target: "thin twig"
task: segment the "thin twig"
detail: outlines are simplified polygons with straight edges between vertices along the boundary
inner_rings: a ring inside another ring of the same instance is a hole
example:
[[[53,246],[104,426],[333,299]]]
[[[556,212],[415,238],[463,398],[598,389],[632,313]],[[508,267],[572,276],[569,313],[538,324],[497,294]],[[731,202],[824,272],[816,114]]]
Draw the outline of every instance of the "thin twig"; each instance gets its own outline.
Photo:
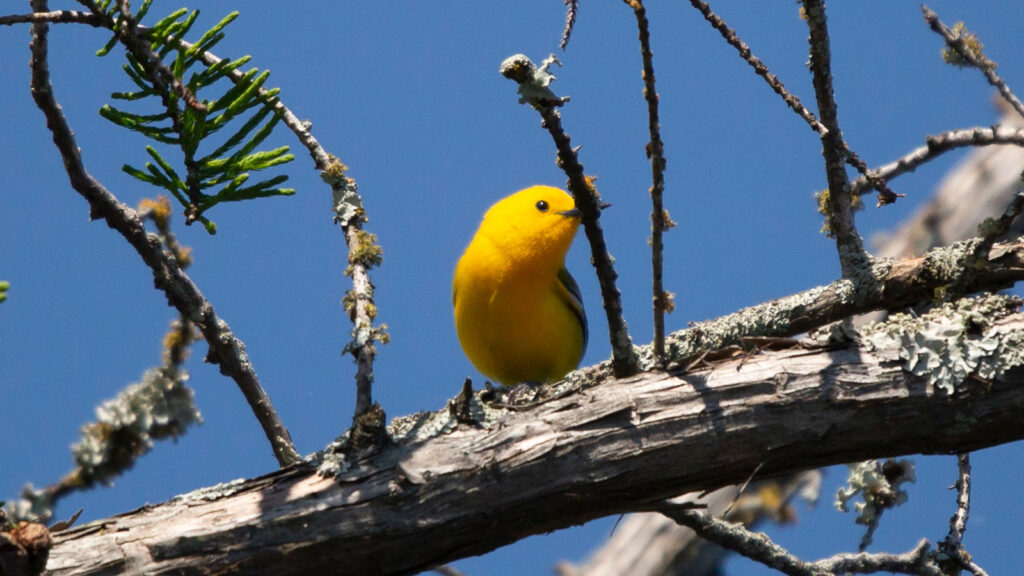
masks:
[[[740,39],[738,35],[722,18],[712,11],[709,5],[701,0],[690,0],[691,5],[698,10],[709,24],[732,46],[738,51],[740,56],[753,68],[756,74],[764,79],[776,94],[780,96],[787,105],[802,118],[820,135],[824,135],[827,131],[826,127],[817,119],[815,115],[802,104],[798,97],[788,91],[779,78],[770,71],[763,61],[754,55],[749,46]]]
[[[964,568],[977,576],[987,576],[987,574],[981,567],[974,563],[970,556],[963,547],[963,540],[970,511],[971,489],[971,467],[969,453],[957,454],[958,476],[955,486],[957,491],[957,507],[955,513],[951,516],[949,532],[944,540],[938,544],[938,550],[943,553],[960,568]]]
[[[797,96],[788,91],[780,79],[770,71],[763,61],[753,54],[749,46],[741,40],[736,32],[702,0],[690,0],[692,6],[698,10],[709,24],[726,40],[753,69],[757,75],[763,78],[772,90],[820,136],[824,136],[829,131],[811,111],[804,106]],[[845,162],[853,167],[864,176],[879,193],[879,205],[889,204],[900,196],[889,189],[884,180],[876,177],[854,151],[850,150],[844,141]]]
[[[1013,144],[1024,147],[1024,129],[1002,126],[954,130],[927,137],[924,145],[893,162],[880,167],[872,171],[880,178],[888,182],[899,176],[913,171],[918,167],[951,150],[971,146],[983,146],[1001,144]],[[851,182],[850,187],[852,194],[857,195],[864,193],[871,185],[864,176]]]
[[[969,453],[957,454],[958,478],[955,486],[957,491],[957,510],[950,519],[950,529],[944,543],[951,551],[961,548],[970,510],[971,486],[971,467]]]
[[[828,184],[828,200],[824,202],[829,229],[835,237],[843,276],[850,277],[856,275],[870,265],[870,257],[865,250],[854,223],[852,199],[845,167],[846,149],[838,121],[837,108],[832,81],[830,43],[823,0],[803,0],[805,17],[809,28],[810,62],[815,93],[821,121],[827,131],[821,138]]]
[[[928,556],[930,546],[924,539],[911,551],[901,554],[842,554],[814,562],[808,562],[800,559],[772,541],[765,534],[751,532],[740,524],[726,521],[704,512],[667,503],[661,512],[681,525],[689,527],[706,540],[791,576],[822,576],[846,572],[855,573],[890,572],[908,574],[927,574],[933,576],[942,576],[938,568]]]
[[[138,25],[131,12],[128,0],[118,0],[119,25],[92,0],[79,0],[80,3],[89,8],[93,15],[104,20],[103,26],[112,30],[117,35],[121,42],[138,60],[160,94],[167,94],[169,85],[171,91],[191,108],[205,113],[207,107],[199,101],[188,87],[184,85],[162,61],[149,42],[138,33]]]
[[[655,88],[655,79],[648,21],[642,0],[624,0],[633,10],[637,20],[639,41],[643,64],[644,95],[648,108],[648,112],[650,140],[647,146],[647,155],[651,162],[652,184],[649,191],[652,202],[651,220],[652,224],[651,248],[652,258],[653,321],[654,329],[653,348],[656,360],[659,364],[663,364],[665,353],[665,314],[670,305],[668,296],[663,285],[663,233],[671,224],[663,205],[664,173],[666,162],[664,156],[664,146],[661,139],[658,107],[659,97]]]
[[[86,24],[96,27],[103,27],[103,19],[97,17],[93,14],[85,12],[72,10],[57,10],[59,11],[41,12],[29,14],[0,16],[0,25],[12,25],[22,23],[35,23],[39,22],[58,23],[77,23]]]
[[[558,164],[568,176],[568,187],[580,212],[584,230],[590,245],[592,262],[596,270],[607,317],[612,353],[613,370],[619,378],[639,372],[638,360],[622,312],[621,296],[616,284],[617,274],[608,251],[599,221],[601,204],[598,194],[592,183],[592,179],[586,176],[577,156],[578,150],[572,147],[570,137],[562,128],[560,116],[556,108],[568,100],[555,95],[547,86],[553,78],[546,68],[557,61],[552,55],[540,69],[524,55],[520,54],[507,58],[502,64],[500,70],[503,76],[517,82],[520,86],[521,102],[530,104],[542,116],[542,125],[553,138],[558,153]]]
[[[561,50],[565,51],[566,49],[577,18],[579,7],[579,0],[563,0],[564,5],[567,6],[566,20],[559,46]]]
[[[90,204],[90,217],[103,219],[126,238],[153,272],[156,286],[165,292],[169,301],[185,317],[200,327],[210,348],[207,360],[219,365],[221,372],[235,380],[264,430],[280,465],[285,466],[301,461],[287,431],[262,387],[242,343],[231,331],[227,323],[217,316],[212,306],[170,254],[163,250],[159,236],[146,233],[144,224],[136,211],[122,203],[85,169],[75,138],[53,94],[48,65],[47,24],[37,23],[33,25],[32,57],[31,62],[32,78],[31,89],[34,100],[45,116],[55,144],[62,156],[71,184]],[[33,11],[48,12],[46,0],[32,0]]]
[[[942,23],[937,14],[925,5],[921,6],[924,17],[932,30],[944,37],[947,45],[972,66],[982,71],[989,83],[997,89],[1001,95],[1020,115],[1024,116],[1024,104],[1016,97],[1003,80],[995,71],[996,64],[971,48],[964,37],[950,29]]]

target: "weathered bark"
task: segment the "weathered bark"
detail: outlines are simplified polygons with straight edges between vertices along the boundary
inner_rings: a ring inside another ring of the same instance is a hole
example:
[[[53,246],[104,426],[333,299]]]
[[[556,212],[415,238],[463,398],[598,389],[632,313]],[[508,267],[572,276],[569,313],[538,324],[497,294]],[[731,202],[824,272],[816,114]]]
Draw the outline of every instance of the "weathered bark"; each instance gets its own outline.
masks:
[[[759,477],[838,463],[904,454],[962,452],[1024,438],[1024,372],[1016,343],[1024,342],[1024,314],[1015,313],[981,327],[972,323],[955,337],[985,351],[986,370],[937,379],[934,372],[920,370],[927,357],[921,350],[901,349],[898,338],[834,344],[806,344],[731,360],[690,373],[645,373],[625,379],[611,379],[527,409],[413,440],[402,441],[330,478],[320,477],[309,467],[295,467],[247,481],[200,491],[173,500],[56,534],[48,566],[50,574],[410,574],[450,560],[486,552],[525,537],[612,514],[656,508],[665,497],[743,482],[760,465]],[[955,386],[952,397],[942,387]]]

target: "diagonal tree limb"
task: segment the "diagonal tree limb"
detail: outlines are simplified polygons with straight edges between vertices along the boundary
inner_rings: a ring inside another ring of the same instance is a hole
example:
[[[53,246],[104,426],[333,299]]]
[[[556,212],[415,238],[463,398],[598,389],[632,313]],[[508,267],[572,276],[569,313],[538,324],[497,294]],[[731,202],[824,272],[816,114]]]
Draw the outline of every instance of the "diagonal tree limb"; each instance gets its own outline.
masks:
[[[164,250],[158,235],[147,233],[143,222],[136,211],[122,203],[86,170],[73,134],[53,94],[48,65],[47,23],[34,23],[31,67],[32,73],[31,92],[36,103],[45,116],[55,144],[61,155],[72,187],[90,203],[90,218],[104,220],[130,243],[153,273],[156,286],[166,294],[169,302],[186,318],[199,326],[210,348],[207,360],[218,365],[221,372],[235,380],[261,425],[281,466],[293,464],[300,460],[287,431],[262,387],[242,343],[231,331],[227,323],[220,318],[170,252]],[[46,0],[32,0],[34,11],[47,11]]]
[[[326,478],[303,466],[204,490],[129,514],[90,523],[58,534],[48,567],[52,576],[116,573],[119,565],[151,576],[187,572],[189,566],[237,574],[412,574],[459,558],[482,553],[534,534],[621,512],[660,510],[666,497],[742,482],[759,464],[766,476],[871,457],[970,450],[1024,438],[1024,369],[1015,343],[1024,339],[1024,313],[991,314],[989,327],[961,333],[977,345],[995,341],[1006,370],[982,383],[971,376],[955,384],[955,398],[904,367],[902,346],[893,340],[800,345],[725,362],[691,373],[650,372],[623,379],[600,377],[588,387],[522,411],[492,412],[473,425],[457,426],[448,410],[401,419],[391,427],[395,444],[360,462],[335,462],[334,477]],[[975,301],[978,306],[1010,301],[991,298]],[[836,570],[853,566],[840,557]],[[940,312],[935,325],[946,326]]]
[[[345,273],[351,278],[353,287],[345,296],[346,309],[353,324],[352,339],[344,348],[355,360],[357,368],[355,376],[356,398],[353,421],[358,427],[361,423],[374,427],[383,424],[376,417],[372,398],[373,362],[376,355],[376,342],[387,343],[386,325],[373,326],[377,311],[369,269],[380,263],[380,249],[375,245],[376,237],[364,231],[363,227],[367,220],[364,205],[354,180],[346,174],[348,168],[334,156],[326,151],[312,133],[311,124],[298,118],[277,96],[271,100],[271,106],[282,116],[282,120],[307,150],[325,182],[331,187],[335,221],[342,229],[349,256],[349,264]],[[204,50],[200,56],[207,66],[214,66],[223,60],[217,56]],[[233,81],[241,80],[243,72],[234,70],[228,74]],[[183,48],[188,49],[193,45],[182,39],[176,39]],[[266,89],[260,88],[260,93],[266,95]]]

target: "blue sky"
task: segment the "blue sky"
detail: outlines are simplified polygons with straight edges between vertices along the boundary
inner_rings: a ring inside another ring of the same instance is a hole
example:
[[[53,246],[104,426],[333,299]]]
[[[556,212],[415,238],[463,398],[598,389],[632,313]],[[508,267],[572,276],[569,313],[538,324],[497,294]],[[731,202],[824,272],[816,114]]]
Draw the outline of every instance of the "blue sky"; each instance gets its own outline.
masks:
[[[216,52],[223,57],[250,54],[298,117],[310,120],[321,143],[351,167],[386,259],[373,273],[381,319],[389,325],[392,341],[377,358],[374,394],[390,416],[442,408],[468,375],[482,382],[459,348],[451,315],[450,282],[455,262],[489,204],[516,190],[537,183],[564,185],[551,142],[534,111],[518,104],[514,85],[497,72],[501,60],[519,51],[538,61],[556,50],[564,19],[562,2],[453,3],[281,2],[193,1],[207,27],[231,9],[243,11]],[[133,249],[102,223],[89,223],[87,204],[71,189],[28,88],[28,26],[0,28],[0,182],[0,279],[12,282],[9,300],[0,305],[0,377],[6,434],[0,439],[0,499],[14,497],[26,481],[45,486],[70,468],[69,446],[97,403],[112,396],[160,360],[160,340],[173,313]],[[839,275],[833,242],[820,235],[813,193],[826,185],[819,140],[685,3],[649,3],[667,166],[665,204],[679,225],[666,236],[665,286],[676,294],[677,311],[666,320],[669,330],[828,282]],[[272,143],[293,145],[298,160],[286,168],[297,195],[215,207],[209,214],[221,231],[214,237],[175,221],[180,240],[196,249],[192,278],[244,342],[262,380],[302,454],[318,450],[348,426],[354,400],[351,361],[340,355],[350,327],[339,303],[346,289],[344,243],[331,218],[329,193],[291,133],[281,130]],[[954,69],[940,62],[941,39],[925,25],[916,2],[834,2],[829,11],[840,122],[847,141],[870,165],[882,165],[922,144],[927,133],[994,123],[993,91],[977,71]],[[585,1],[554,90],[571,98],[562,120],[605,199],[615,205],[601,217],[619,271],[625,314],[637,343],[651,340],[647,136],[635,21],[625,4]],[[112,487],[68,497],[57,510],[63,517],[82,507],[87,520],[121,512],[205,485],[271,471],[276,463],[235,385],[201,360],[206,349],[199,344],[188,366],[205,423],[174,443],[162,444]],[[120,172],[121,163],[145,163],[144,141],[97,116],[111,91],[129,89],[117,54],[101,59],[92,54],[108,39],[104,31],[61,24],[50,33],[53,83],[92,173],[129,205],[156,192]],[[1024,527],[1024,505],[1010,494],[1024,470],[1024,451],[1018,443],[975,456],[975,504],[965,544],[992,574],[1024,570],[1015,546]],[[809,106],[814,100],[807,67],[807,32],[794,3],[721,1],[711,4],[771,68]],[[903,551],[922,537],[941,538],[953,509],[954,458],[919,456],[919,479],[906,506],[886,515],[874,548]],[[944,1],[929,4],[949,24],[962,19],[980,37],[1011,87],[1023,87],[1024,4],[1010,1],[975,3]],[[471,575],[545,573],[559,559],[578,560],[612,529],[612,518],[524,542],[457,565]],[[799,526],[770,530],[783,544],[811,558],[855,548],[862,531],[829,504],[846,472],[828,470],[823,502],[813,511],[801,508]],[[867,238],[911,215],[959,155],[952,154],[892,184],[907,197],[890,207],[857,213],[858,225]],[[582,241],[576,242],[567,263],[580,283],[593,328],[585,365],[609,356],[597,285]],[[735,573],[771,573],[735,560]],[[157,0],[152,12],[160,15],[180,6]],[[25,3],[8,3],[3,12],[26,11]]]

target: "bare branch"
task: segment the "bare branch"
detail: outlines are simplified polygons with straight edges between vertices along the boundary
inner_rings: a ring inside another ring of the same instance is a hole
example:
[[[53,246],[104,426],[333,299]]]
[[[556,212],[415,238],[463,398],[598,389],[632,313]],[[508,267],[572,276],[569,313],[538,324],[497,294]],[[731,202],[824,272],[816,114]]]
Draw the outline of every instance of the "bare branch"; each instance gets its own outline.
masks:
[[[957,454],[958,479],[955,485],[957,492],[957,510],[950,519],[950,527],[946,538],[938,544],[938,549],[948,557],[948,562],[968,570],[977,576],[987,576],[986,572],[974,563],[962,544],[970,511],[971,487],[971,467],[968,453]]]
[[[749,46],[741,40],[736,32],[702,0],[690,0],[691,5],[698,10],[709,24],[722,35],[726,42],[737,50],[739,54],[754,70],[757,75],[763,78],[776,94],[780,96],[789,107],[808,123],[811,128],[821,136],[827,132],[826,127],[818,120],[814,114],[803,105],[799,98],[787,90],[781,80],[769,70],[762,60],[753,54]]]
[[[692,6],[698,10],[709,24],[722,35],[726,42],[735,48],[739,54],[753,69],[757,75],[763,78],[772,90],[818,134],[823,137],[829,131],[812,112],[803,105],[799,98],[787,90],[779,78],[771,72],[761,59],[754,55],[748,45],[741,40],[738,35],[722,18],[712,11],[709,5],[701,0],[690,0]],[[879,205],[891,203],[900,196],[889,189],[883,179],[879,178],[869,170],[865,162],[843,142],[846,155],[844,161],[859,171],[880,194]]]
[[[550,65],[559,62],[553,55],[539,68],[524,55],[519,54],[508,58],[502,63],[500,70],[503,76],[515,81],[520,85],[521,103],[529,103],[543,117],[542,125],[552,137],[557,148],[558,164],[568,176],[568,187],[580,212],[585,233],[590,244],[592,262],[596,270],[607,318],[613,358],[613,369],[620,377],[639,372],[638,361],[622,312],[621,295],[616,285],[617,274],[608,251],[599,221],[602,204],[590,177],[586,176],[578,158],[578,150],[572,147],[570,137],[562,128],[560,115],[556,109],[569,99],[556,96],[547,86],[555,77],[546,70]]]
[[[235,380],[264,430],[280,465],[286,466],[300,461],[288,433],[259,382],[242,342],[231,331],[227,323],[217,316],[212,305],[208,302],[171,254],[163,250],[159,236],[147,233],[144,224],[136,211],[120,202],[85,169],[75,138],[53,94],[47,59],[47,23],[37,23],[33,25],[31,91],[36,104],[44,114],[55,144],[61,154],[72,187],[89,201],[91,218],[102,218],[132,245],[153,272],[156,286],[165,292],[170,303],[185,317],[200,327],[210,348],[207,360],[219,365],[221,372]],[[34,11],[47,11],[46,0],[32,0]]]
[[[564,51],[566,49],[577,18],[579,7],[579,0],[563,0],[563,4],[567,6],[566,22],[563,31],[559,46]]]
[[[830,233],[835,236],[841,267],[845,278],[857,275],[870,265],[870,258],[854,225],[853,200],[845,168],[846,148],[839,125],[831,71],[831,50],[824,4],[823,0],[803,0],[804,13],[810,32],[810,65],[819,113],[827,132],[821,136],[828,184],[827,200],[822,202]]]
[[[942,23],[937,14],[925,5],[921,6],[924,17],[929,24],[932,30],[944,37],[948,47],[956,52],[959,57],[968,64],[982,71],[989,83],[998,90],[1000,94],[1020,115],[1024,116],[1024,105],[1013,93],[1002,78],[995,73],[996,64],[985,57],[980,51],[980,44],[977,44],[978,48],[971,46],[963,35],[950,29]]]
[[[652,258],[653,324],[654,328],[653,349],[656,361],[663,364],[665,353],[665,313],[672,310],[671,295],[665,291],[663,283],[663,233],[673,225],[663,205],[664,173],[666,162],[664,156],[664,146],[661,139],[658,106],[659,98],[655,88],[655,79],[648,21],[642,0],[624,0],[634,11],[637,21],[640,47],[643,63],[644,96],[648,106],[648,123],[650,138],[646,151],[651,164],[652,184],[649,191],[652,202],[651,220],[652,224],[651,246]]]
[[[881,179],[888,181],[907,173],[912,172],[918,167],[949,151],[970,146],[983,146],[999,144],[1013,144],[1024,147],[1024,129],[1007,126],[994,126],[954,130],[927,137],[925,144],[893,162],[877,168],[874,172]],[[853,181],[849,186],[853,195],[863,194],[871,185],[866,178],[862,177]]]
[[[0,16],[0,25],[12,25],[22,23],[77,23],[86,24],[96,27],[104,27],[104,19],[96,16],[90,13],[72,10],[57,10],[59,11],[42,12],[38,12],[30,14],[16,15]]]

